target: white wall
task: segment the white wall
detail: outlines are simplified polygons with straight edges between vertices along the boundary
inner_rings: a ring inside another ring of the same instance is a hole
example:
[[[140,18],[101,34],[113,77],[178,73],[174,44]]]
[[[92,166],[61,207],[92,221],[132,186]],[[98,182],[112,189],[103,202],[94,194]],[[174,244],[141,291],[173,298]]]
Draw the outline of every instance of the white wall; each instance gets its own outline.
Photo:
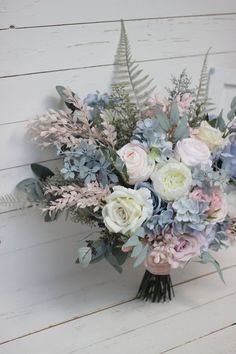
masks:
[[[232,0],[167,1],[153,0],[103,0],[97,1],[67,0],[1,0],[0,5],[0,154],[0,193],[11,192],[18,180],[31,175],[29,164],[33,162],[46,162],[55,166],[53,151],[41,151],[30,143],[26,130],[27,120],[51,107],[56,108],[59,103],[59,99],[54,89],[57,84],[69,86],[83,96],[98,89],[103,91],[108,89],[112,71],[113,56],[119,39],[120,18],[125,19],[134,57],[139,61],[145,71],[153,76],[159,92],[168,84],[170,75],[180,73],[183,68],[187,68],[196,84],[204,54],[211,45],[209,65],[236,68],[236,2]],[[44,225],[37,210],[27,210],[21,213],[12,211],[0,214],[0,268],[1,290],[0,313],[4,326],[0,334],[0,342],[12,339],[70,319],[76,316],[127,300],[134,295],[142,270],[128,269],[122,277],[118,276],[107,266],[101,263],[95,271],[94,267],[82,272],[73,262],[81,233],[86,232],[84,227],[60,220],[57,224]],[[207,270],[193,266],[191,276]],[[191,275],[177,273],[176,281]],[[227,266],[231,261],[229,256],[223,263]]]

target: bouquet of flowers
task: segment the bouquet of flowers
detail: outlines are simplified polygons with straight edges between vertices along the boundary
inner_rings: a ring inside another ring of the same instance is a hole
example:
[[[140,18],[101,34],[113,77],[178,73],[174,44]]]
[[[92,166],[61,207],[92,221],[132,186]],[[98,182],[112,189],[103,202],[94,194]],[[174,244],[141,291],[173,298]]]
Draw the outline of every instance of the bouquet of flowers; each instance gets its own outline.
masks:
[[[46,167],[38,164],[30,165],[37,178],[28,178],[17,185],[17,190],[27,194],[27,202],[38,206],[42,209],[45,221],[54,221],[64,211],[76,222],[85,223],[99,231],[99,237],[86,240],[84,246],[79,248],[77,261],[84,268],[105,258],[119,273],[128,256],[134,258],[134,267],[144,263],[146,270],[136,297],[154,302],[170,300],[174,294],[170,275],[171,269],[183,267],[196,256],[203,263],[211,262],[222,276],[219,265],[209,251],[217,251],[234,243],[236,239],[236,128],[234,121],[236,114],[236,96],[232,102],[230,111],[224,119],[222,111],[217,117],[210,114],[212,104],[207,96],[208,81],[207,54],[204,60],[198,89],[192,89],[190,79],[184,69],[179,78],[172,77],[172,86],[167,89],[167,98],[152,94],[155,89],[150,78],[144,75],[132,58],[126,31],[122,21],[120,41],[115,58],[114,78],[111,93],[101,94],[97,92],[89,95],[83,100],[68,88],[58,86],[57,90],[64,103],[65,109],[57,111],[52,110],[30,122],[30,130],[33,134],[33,140],[44,148],[54,147],[63,167],[53,172]],[[17,194],[0,198],[2,202],[21,202]]]

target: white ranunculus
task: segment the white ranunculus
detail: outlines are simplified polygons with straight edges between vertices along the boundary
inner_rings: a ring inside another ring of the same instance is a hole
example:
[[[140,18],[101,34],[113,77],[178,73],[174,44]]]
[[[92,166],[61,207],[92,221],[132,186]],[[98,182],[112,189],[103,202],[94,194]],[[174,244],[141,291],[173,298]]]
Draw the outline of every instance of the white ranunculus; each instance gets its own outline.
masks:
[[[199,165],[203,168],[207,168],[206,167],[211,165],[211,161],[210,158],[211,154],[209,149],[205,142],[202,141],[194,138],[186,138],[177,142],[175,149],[175,158],[179,160],[189,167],[191,167]]]
[[[151,176],[155,192],[164,200],[169,201],[173,201],[178,199],[188,193],[191,187],[192,182],[192,178],[190,169],[184,164],[180,162],[171,162],[166,164],[159,168],[158,169],[158,165]]]
[[[205,121],[202,121],[200,127],[196,129],[196,133],[193,134],[197,137],[196,138],[206,143],[211,151],[212,151],[221,146],[223,143],[222,133],[218,129],[211,127],[209,123]]]
[[[146,151],[141,147],[131,143],[129,143],[124,146],[117,152],[126,165],[127,171],[129,178],[129,182],[131,185],[148,180],[150,176],[153,171],[155,165],[154,161],[150,160]]]
[[[226,196],[228,207],[228,214],[230,217],[231,218],[236,218],[236,190],[232,191],[228,194]]]
[[[109,231],[117,233],[127,234],[129,232],[134,232],[137,228],[141,226],[144,221],[152,215],[153,211],[153,206],[150,191],[146,188],[142,188],[138,190],[127,188],[120,186],[116,186],[113,188],[114,192],[109,195],[106,200],[106,204],[103,208],[102,213],[105,224]]]

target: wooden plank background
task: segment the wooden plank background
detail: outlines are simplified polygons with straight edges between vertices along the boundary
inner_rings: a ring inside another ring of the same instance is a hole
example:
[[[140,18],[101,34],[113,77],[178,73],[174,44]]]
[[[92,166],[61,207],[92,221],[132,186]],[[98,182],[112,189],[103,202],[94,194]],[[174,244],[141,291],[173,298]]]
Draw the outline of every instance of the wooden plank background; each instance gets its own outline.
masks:
[[[117,274],[104,262],[82,271],[74,262],[80,241],[89,231],[87,227],[60,219],[57,223],[43,224],[39,211],[32,209],[22,211],[0,210],[0,329],[0,354],[56,354],[107,352],[125,352],[128,345],[129,353],[143,353],[148,347],[149,353],[195,353],[207,346],[207,353],[217,353],[224,332],[227,344],[225,353],[235,353],[235,326],[231,326],[236,320],[234,313],[236,284],[235,279],[236,254],[234,249],[217,254],[224,270],[228,286],[224,287],[218,280],[211,267],[194,263],[185,270],[177,270],[173,275],[177,297],[171,304],[153,305],[132,301],[143,272],[142,268],[135,270],[128,264],[122,276]],[[105,0],[85,2],[80,0],[0,0],[0,7],[0,170],[0,193],[12,192],[17,181],[32,175],[28,164],[34,162],[43,162],[51,168],[61,163],[55,159],[55,151],[43,151],[32,145],[26,128],[28,120],[50,108],[58,108],[61,102],[55,91],[56,84],[69,86],[82,97],[98,89],[103,92],[108,90],[112,75],[114,54],[119,39],[120,19],[125,19],[133,54],[144,70],[154,78],[159,93],[168,85],[171,74],[178,75],[184,67],[192,74],[193,86],[197,84],[204,53],[210,46],[209,66],[236,69],[236,2],[232,0],[167,1],[151,0]],[[153,332],[160,333],[160,339],[155,348],[153,337]],[[212,316],[212,322],[201,320],[206,316]],[[187,324],[192,321],[198,324],[191,329]],[[105,324],[96,332],[98,321]],[[186,328],[179,329],[178,323],[186,323]],[[138,346],[131,345],[142,337]]]

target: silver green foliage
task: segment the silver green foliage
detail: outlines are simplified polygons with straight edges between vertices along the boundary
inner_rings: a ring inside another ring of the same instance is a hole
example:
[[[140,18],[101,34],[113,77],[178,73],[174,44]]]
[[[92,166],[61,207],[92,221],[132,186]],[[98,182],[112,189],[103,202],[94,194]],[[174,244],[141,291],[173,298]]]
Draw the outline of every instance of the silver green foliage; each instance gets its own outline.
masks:
[[[120,39],[115,58],[114,67],[114,74],[113,83],[118,84],[125,88],[128,93],[130,97],[132,102],[136,104],[140,111],[141,112],[145,110],[145,103],[155,88],[155,86],[151,85],[154,79],[150,79],[149,75],[142,75],[143,72],[132,56],[129,42],[124,23],[123,19],[121,22],[121,30]]]

